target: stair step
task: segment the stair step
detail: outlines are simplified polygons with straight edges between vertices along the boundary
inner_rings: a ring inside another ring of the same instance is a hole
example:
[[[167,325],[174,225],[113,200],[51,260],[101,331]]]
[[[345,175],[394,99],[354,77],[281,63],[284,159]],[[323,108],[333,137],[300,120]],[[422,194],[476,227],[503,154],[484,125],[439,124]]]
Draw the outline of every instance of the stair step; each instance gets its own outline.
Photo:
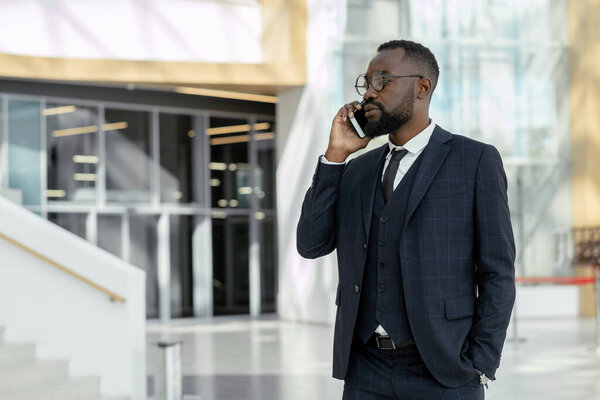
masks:
[[[35,344],[27,343],[23,343],[21,344],[0,344],[0,371],[16,368],[28,365],[34,364],[35,360],[35,352],[36,348]]]
[[[68,361],[44,361],[29,365],[0,371],[0,398],[6,395],[14,394],[31,390],[31,388],[42,389],[67,383],[69,378],[68,373]]]
[[[99,390],[100,384],[100,379],[96,377],[84,377],[82,378],[72,378],[67,382],[62,384],[41,389],[36,387],[29,390],[8,395],[2,396],[2,400],[100,400]]]

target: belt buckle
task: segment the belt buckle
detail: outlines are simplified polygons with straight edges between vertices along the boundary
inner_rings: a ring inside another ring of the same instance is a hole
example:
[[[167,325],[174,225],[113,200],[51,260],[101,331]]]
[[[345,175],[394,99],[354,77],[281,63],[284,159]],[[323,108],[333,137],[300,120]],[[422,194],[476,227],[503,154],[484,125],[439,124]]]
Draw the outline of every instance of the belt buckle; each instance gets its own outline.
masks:
[[[391,338],[392,337],[386,336],[376,336],[375,339],[376,339],[376,343],[378,348],[384,350],[396,350],[396,348],[395,344]]]

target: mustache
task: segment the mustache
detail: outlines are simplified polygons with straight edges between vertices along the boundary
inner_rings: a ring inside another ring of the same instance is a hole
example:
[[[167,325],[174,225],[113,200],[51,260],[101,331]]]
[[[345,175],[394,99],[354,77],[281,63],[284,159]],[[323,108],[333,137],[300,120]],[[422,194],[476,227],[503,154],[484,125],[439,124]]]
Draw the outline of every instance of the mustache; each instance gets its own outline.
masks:
[[[384,105],[376,101],[374,101],[368,100],[370,101],[365,101],[363,104],[363,108],[368,105],[371,105],[376,107],[381,110],[385,110]]]

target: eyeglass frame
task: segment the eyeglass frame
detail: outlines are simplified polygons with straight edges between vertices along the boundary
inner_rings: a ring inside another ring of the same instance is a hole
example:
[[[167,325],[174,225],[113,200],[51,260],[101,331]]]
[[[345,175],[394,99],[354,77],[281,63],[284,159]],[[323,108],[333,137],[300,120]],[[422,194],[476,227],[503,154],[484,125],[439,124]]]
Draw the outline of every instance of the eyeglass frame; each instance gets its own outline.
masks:
[[[375,91],[379,92],[385,88],[387,78],[402,78],[409,77],[422,79],[426,76],[416,74],[404,75],[386,75],[382,73],[384,72],[378,71],[374,71],[381,73],[381,78],[383,82],[381,89],[376,89],[372,84],[368,78],[367,79],[366,73],[360,74],[357,78],[355,82],[355,88],[357,92],[360,96],[364,96],[364,95],[368,90],[371,85]],[[364,93],[361,94],[359,90],[358,81],[362,76],[368,84],[364,90]]]

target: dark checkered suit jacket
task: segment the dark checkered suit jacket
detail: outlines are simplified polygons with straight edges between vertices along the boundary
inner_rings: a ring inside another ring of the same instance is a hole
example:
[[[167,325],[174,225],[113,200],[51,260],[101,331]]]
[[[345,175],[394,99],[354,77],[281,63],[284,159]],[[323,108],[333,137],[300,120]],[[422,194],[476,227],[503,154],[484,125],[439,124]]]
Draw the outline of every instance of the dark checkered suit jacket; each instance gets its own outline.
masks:
[[[463,385],[473,378],[474,367],[484,372],[492,379],[498,366],[515,296],[514,275],[515,248],[507,201],[507,183],[500,155],[494,147],[446,131],[436,126],[428,144],[420,156],[421,161],[408,202],[401,235],[399,247],[402,281],[410,327],[419,352],[427,368],[441,384],[451,387]],[[387,143],[341,166],[318,163],[312,184],[305,197],[297,230],[297,249],[304,258],[316,258],[337,250],[339,278],[336,301],[338,307],[335,326],[333,377],[345,379],[356,319],[363,273],[372,213],[375,179],[382,179],[376,166],[386,151]]]

